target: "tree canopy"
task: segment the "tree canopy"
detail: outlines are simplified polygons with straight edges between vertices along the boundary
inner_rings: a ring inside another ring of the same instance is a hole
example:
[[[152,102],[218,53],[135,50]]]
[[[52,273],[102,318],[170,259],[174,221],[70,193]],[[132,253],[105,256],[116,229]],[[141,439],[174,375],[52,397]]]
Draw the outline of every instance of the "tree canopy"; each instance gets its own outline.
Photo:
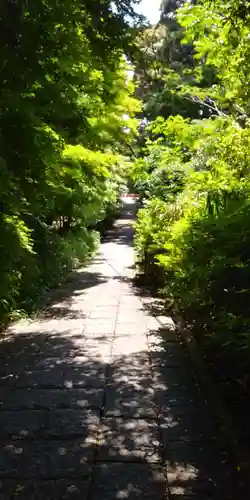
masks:
[[[95,233],[87,232],[117,208],[119,190],[126,167],[126,158],[133,137],[137,130],[136,114],[139,110],[139,102],[134,98],[134,86],[127,76],[128,68],[126,60],[133,60],[135,49],[135,37],[140,19],[134,12],[131,1],[108,1],[44,0],[39,2],[3,0],[0,15],[1,40],[0,57],[1,77],[0,112],[0,210],[1,241],[0,246],[1,274],[0,295],[0,321],[4,320],[17,309],[30,307],[43,289],[55,285],[75,262],[88,254],[96,239]]]
[[[199,0],[191,2],[168,0],[162,2],[162,16],[159,24],[138,35],[144,58],[137,63],[136,78],[139,83],[138,94],[143,102],[142,116],[147,118],[142,128],[138,143],[138,153],[131,171],[134,186],[146,206],[139,211],[135,237],[138,265],[150,283],[158,286],[167,306],[181,314],[186,326],[196,338],[200,349],[208,362],[224,396],[242,406],[240,417],[242,429],[249,417],[247,402],[250,381],[249,302],[250,298],[249,277],[250,270],[249,235],[250,186],[249,182],[250,166],[249,156],[250,142],[249,100],[250,54],[250,9],[247,0]]]

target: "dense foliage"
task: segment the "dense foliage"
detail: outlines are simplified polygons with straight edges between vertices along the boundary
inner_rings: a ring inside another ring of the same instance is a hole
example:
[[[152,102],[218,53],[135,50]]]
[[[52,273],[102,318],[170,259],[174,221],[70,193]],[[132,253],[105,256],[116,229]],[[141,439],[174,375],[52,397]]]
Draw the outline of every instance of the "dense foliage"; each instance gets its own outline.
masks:
[[[170,10],[164,9],[168,20],[177,20],[182,33],[183,47],[189,47],[190,61],[184,60],[178,48],[176,70],[173,58],[169,61],[163,56],[160,73],[161,83],[158,89],[152,84],[148,86],[149,94],[153,88],[152,98],[157,105],[158,96],[165,95],[166,99],[162,115],[157,117],[156,106],[148,108],[148,95],[145,100],[148,123],[143,129],[142,147],[133,167],[132,176],[136,189],[147,205],[139,211],[135,239],[138,263],[141,269],[161,290],[167,305],[182,313],[188,327],[192,330],[223,388],[223,392],[232,400],[244,401],[245,409],[250,386],[250,285],[250,177],[249,64],[250,14],[248,1],[201,0],[194,2],[165,2]],[[196,117],[193,108],[184,107],[184,113],[179,110],[183,101],[196,104]],[[172,30],[162,41],[161,46],[165,48]],[[169,89],[169,77],[178,84]],[[170,91],[172,96],[170,113],[168,97]],[[171,15],[171,5],[178,3],[179,11],[175,5]],[[176,29],[173,35],[176,41]]]
[[[0,323],[15,313],[16,309],[30,309],[44,290],[59,283],[65,275],[76,263],[85,259],[97,244],[97,233],[91,231],[108,215],[110,219],[118,206],[119,189],[126,166],[124,158],[127,154],[130,142],[136,129],[135,114],[138,110],[138,104],[133,95],[133,84],[128,80],[125,57],[133,58],[134,34],[138,21],[133,11],[130,0],[109,1],[43,0],[38,2],[2,0],[0,16],[1,44],[0,53],[1,81],[0,106],[0,261],[1,265],[0,286]]]

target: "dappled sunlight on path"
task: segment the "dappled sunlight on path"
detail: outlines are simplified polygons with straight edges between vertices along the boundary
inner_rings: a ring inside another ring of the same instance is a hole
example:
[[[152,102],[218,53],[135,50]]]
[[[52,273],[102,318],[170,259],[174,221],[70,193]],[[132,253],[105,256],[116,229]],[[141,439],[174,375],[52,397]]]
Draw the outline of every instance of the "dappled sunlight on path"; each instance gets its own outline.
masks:
[[[134,204],[126,204],[121,218],[102,245],[99,254],[87,268],[78,270],[70,282],[61,288],[44,313],[29,322],[20,322],[9,329],[1,343],[0,389],[1,393],[0,420],[0,436],[2,452],[0,459],[0,499],[30,499],[115,500],[214,499],[227,500],[236,498],[232,489],[231,472],[227,456],[221,448],[214,422],[194,382],[184,351],[177,338],[173,320],[161,315],[154,300],[137,292],[132,283],[134,257],[132,245],[132,222],[134,218]]]

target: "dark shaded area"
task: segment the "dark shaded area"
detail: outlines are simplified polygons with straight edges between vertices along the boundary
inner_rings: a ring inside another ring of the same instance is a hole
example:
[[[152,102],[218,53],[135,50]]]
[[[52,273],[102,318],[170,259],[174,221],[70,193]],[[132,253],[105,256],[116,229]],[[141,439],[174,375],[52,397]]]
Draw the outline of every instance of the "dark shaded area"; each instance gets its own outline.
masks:
[[[177,343],[169,343],[166,351],[167,340],[161,340],[166,347],[160,356],[152,350],[151,360],[154,370],[152,375],[149,353],[143,352],[131,357],[125,355],[107,365],[89,357],[84,346],[76,351],[73,340],[68,337],[68,332],[62,332],[59,338],[50,337],[49,333],[34,332],[13,339],[11,353],[2,364],[1,371],[2,390],[5,394],[2,400],[0,415],[0,436],[2,449],[0,473],[3,498],[71,498],[105,498],[117,498],[117,491],[127,491],[125,498],[162,498],[166,487],[165,472],[165,460],[170,475],[175,476],[170,486],[173,490],[172,498],[176,498],[174,487],[200,498],[235,498],[231,490],[231,469],[227,463],[228,457],[219,451],[214,425],[204,411],[203,404],[185,365],[185,361]],[[87,496],[90,485],[93,496]],[[201,411],[204,416],[200,429]],[[100,344],[103,339],[96,339]]]
[[[131,224],[124,224],[124,226],[116,228],[112,231],[110,231],[108,235],[103,241],[105,242],[109,242],[113,241],[115,236],[115,243],[118,244],[123,245],[132,246],[132,243],[131,238],[133,234],[133,231],[130,225]]]
[[[148,281],[152,281],[152,277],[158,273],[156,283],[165,288],[166,306],[168,294],[175,298],[174,304],[168,304],[179,311],[188,334],[195,337],[200,354],[205,361],[214,384],[230,415],[246,466],[249,475],[250,437],[249,429],[250,407],[249,393],[250,389],[250,352],[249,333],[250,297],[249,280],[250,276],[249,229],[250,214],[248,206],[243,205],[232,213],[222,212],[216,217],[208,217],[193,222],[182,238],[181,258],[180,262],[182,273],[178,273],[178,267],[170,269],[163,266],[157,266],[151,254],[150,263],[151,267],[147,267]]]

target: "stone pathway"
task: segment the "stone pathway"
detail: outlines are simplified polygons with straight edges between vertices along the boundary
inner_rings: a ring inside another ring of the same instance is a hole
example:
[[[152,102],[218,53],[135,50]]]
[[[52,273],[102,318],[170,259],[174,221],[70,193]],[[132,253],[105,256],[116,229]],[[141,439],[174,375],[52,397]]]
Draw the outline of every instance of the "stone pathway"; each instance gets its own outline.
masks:
[[[58,291],[57,300],[38,318],[29,322],[20,322],[9,330],[1,344],[0,385],[1,395],[0,418],[0,499],[73,500],[164,500],[168,499],[199,500],[235,498],[230,479],[231,470],[217,440],[215,425],[194,383],[184,352],[175,335],[175,326],[171,318],[152,316],[150,298],[141,298],[132,287],[133,264],[132,233],[133,206],[126,205],[122,219],[117,221],[116,228],[107,241],[101,245],[100,253],[86,269],[78,271],[72,281]]]

